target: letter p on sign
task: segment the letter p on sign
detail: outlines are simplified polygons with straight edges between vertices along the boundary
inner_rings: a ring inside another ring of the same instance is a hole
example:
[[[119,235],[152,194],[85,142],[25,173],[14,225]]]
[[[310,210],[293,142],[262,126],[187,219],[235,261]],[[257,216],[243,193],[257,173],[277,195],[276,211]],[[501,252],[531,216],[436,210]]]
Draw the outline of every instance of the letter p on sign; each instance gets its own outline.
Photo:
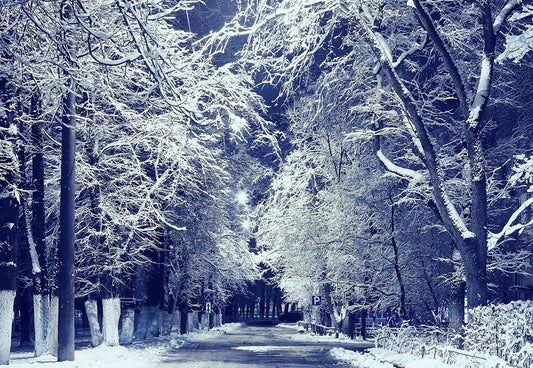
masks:
[[[312,304],[313,306],[317,306],[321,305],[321,296],[313,296],[312,299]]]

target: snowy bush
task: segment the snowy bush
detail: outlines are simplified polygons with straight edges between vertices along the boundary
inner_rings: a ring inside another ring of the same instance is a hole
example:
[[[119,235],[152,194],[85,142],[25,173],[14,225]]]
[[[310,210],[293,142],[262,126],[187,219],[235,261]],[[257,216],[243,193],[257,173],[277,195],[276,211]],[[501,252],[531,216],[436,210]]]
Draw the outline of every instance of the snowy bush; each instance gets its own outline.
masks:
[[[429,347],[440,345],[448,345],[446,340],[447,336],[444,332],[437,328],[419,328],[412,326],[405,322],[400,328],[393,328],[385,326],[377,330],[375,336],[376,346],[382,348],[400,353],[408,353],[421,356],[424,356]]]
[[[376,331],[376,346],[400,353],[408,353],[422,357],[426,356],[439,359],[447,363],[452,363],[462,367],[510,367],[533,368],[533,301],[516,301],[507,304],[492,305],[474,308],[470,311],[471,315],[469,324],[464,327],[463,339],[464,343],[464,350],[458,349],[452,346],[451,342],[454,337],[438,329],[418,328],[405,324],[399,328],[384,327]]]
[[[490,305],[476,308],[471,311],[471,321],[465,328],[465,349],[475,352],[496,356],[501,358],[510,364],[521,367],[533,367],[533,301],[516,301],[508,304]]]

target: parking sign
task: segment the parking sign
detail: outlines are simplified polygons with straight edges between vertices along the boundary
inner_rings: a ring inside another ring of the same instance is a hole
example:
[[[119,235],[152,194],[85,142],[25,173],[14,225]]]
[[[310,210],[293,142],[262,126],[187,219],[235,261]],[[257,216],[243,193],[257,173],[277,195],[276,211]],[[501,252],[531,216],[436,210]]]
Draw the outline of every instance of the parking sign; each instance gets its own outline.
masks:
[[[320,306],[321,304],[321,296],[313,296],[312,299],[312,305],[315,306]]]

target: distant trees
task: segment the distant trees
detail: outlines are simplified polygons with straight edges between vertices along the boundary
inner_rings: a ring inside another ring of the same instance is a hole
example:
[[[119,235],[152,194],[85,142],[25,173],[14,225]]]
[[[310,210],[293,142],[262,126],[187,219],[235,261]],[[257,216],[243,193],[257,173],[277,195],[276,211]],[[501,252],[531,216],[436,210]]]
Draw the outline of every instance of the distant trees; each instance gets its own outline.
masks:
[[[346,138],[353,116],[345,106],[337,106],[336,110],[320,109],[321,101],[334,97],[333,88],[327,92],[314,94],[300,98],[288,112],[293,149],[272,181],[270,196],[258,207],[256,220],[258,225],[257,238],[265,260],[274,270],[278,283],[285,292],[289,301],[298,302],[308,309],[312,295],[323,295],[330,315],[336,326],[350,314],[366,311],[370,307],[385,310],[397,304],[399,317],[429,321],[443,303],[447,292],[438,278],[448,266],[437,259],[451,256],[449,247],[433,247],[435,242],[446,240],[438,231],[424,228],[431,226],[432,213],[425,209],[415,209],[392,177],[382,177],[381,167],[370,146]]]

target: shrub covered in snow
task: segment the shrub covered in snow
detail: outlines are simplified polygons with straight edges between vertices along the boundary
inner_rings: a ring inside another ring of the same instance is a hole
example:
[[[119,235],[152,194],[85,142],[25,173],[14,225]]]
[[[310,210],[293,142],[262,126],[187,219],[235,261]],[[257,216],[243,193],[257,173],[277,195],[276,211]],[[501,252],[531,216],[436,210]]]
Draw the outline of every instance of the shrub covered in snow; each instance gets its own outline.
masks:
[[[471,321],[465,328],[465,349],[476,352],[497,356],[509,363],[521,367],[533,367],[533,301],[515,301],[508,304],[490,305],[476,308],[471,311]]]
[[[440,359],[447,363],[453,363],[463,367],[510,367],[533,368],[533,301],[517,301],[507,304],[491,305],[472,309],[469,324],[465,326],[463,331],[464,351],[452,346],[452,342],[455,337],[436,329],[418,328],[406,324],[399,328],[384,327],[376,332],[376,346],[400,353],[408,353],[422,357],[427,356]]]
[[[433,328],[427,327],[423,328],[412,326],[405,322],[400,328],[392,328],[385,326],[376,331],[375,339],[377,347],[380,347],[400,353],[408,353],[421,356],[425,355],[428,347],[440,345],[448,345],[448,335],[443,331],[437,328]]]

